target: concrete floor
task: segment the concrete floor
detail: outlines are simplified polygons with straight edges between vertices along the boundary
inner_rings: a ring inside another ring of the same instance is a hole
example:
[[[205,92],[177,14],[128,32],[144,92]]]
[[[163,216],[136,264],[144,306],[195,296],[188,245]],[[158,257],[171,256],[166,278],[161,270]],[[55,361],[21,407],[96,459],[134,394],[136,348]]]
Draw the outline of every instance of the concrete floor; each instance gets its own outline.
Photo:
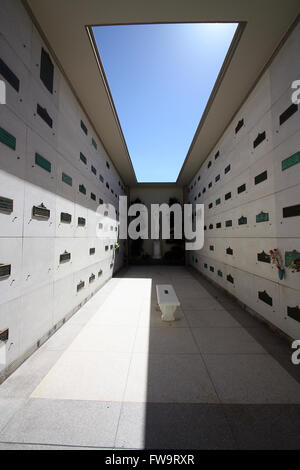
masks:
[[[292,351],[290,345],[249,314],[245,312],[232,300],[202,278],[183,267],[133,267],[114,278],[0,387],[0,449],[110,448],[213,449],[263,448],[300,449],[300,366],[293,366],[290,359]],[[172,283],[181,302],[180,319],[172,323],[163,323],[157,310],[155,284]]]

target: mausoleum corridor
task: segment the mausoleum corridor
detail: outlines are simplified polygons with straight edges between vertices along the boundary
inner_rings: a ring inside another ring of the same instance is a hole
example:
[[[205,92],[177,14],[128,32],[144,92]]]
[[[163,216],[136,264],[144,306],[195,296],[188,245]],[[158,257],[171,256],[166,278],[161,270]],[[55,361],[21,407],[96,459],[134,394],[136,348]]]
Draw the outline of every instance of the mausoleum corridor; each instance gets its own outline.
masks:
[[[0,449],[128,449],[173,450],[224,449],[300,449],[300,19],[299,0],[232,0],[140,2],[133,0],[0,0],[0,443]]]
[[[89,300],[72,318],[0,386],[0,449],[92,448],[129,449],[152,448],[162,449],[181,448],[199,449],[300,448],[300,371],[290,362],[291,351],[290,344],[272,331],[263,323],[245,311],[230,297],[212,285],[194,270],[183,267],[152,266],[146,267],[136,266],[122,271]],[[161,321],[156,298],[155,284],[172,284],[181,303],[178,320],[170,323]]]

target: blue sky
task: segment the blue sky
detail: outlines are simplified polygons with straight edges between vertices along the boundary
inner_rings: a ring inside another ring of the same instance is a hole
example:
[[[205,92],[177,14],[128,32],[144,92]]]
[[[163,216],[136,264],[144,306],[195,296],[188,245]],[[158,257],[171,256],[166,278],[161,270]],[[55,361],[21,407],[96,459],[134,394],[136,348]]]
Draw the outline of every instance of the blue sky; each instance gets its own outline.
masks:
[[[102,26],[93,28],[100,55],[133,165],[139,182],[171,182],[176,180],[226,55],[238,24],[216,23],[212,24],[177,24]]]

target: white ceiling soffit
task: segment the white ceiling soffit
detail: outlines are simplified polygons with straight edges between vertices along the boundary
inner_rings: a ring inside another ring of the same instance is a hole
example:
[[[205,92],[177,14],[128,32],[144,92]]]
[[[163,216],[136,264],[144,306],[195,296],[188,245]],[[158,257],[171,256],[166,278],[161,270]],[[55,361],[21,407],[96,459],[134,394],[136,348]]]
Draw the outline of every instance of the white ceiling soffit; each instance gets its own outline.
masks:
[[[86,26],[121,24],[213,22],[240,22],[246,24],[233,55],[220,75],[204,115],[200,123],[178,179],[178,183],[186,185],[193,177],[201,164],[218,140],[253,86],[256,80],[291,25],[299,13],[299,0],[186,0],[178,3],[173,0],[153,0],[149,1],[135,0],[24,0],[29,6],[85,110],[92,121],[108,153],[127,185],[136,185],[136,178],[124,138],[105,78],[100,72],[99,68]]]

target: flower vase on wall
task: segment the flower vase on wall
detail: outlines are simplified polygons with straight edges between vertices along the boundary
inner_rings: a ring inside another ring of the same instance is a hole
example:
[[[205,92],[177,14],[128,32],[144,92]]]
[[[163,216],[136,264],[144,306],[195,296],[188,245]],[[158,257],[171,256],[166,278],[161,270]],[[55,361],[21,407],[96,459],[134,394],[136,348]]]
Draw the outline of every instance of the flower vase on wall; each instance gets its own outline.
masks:
[[[285,269],[278,268],[278,273],[280,281],[281,280],[283,280],[285,272]]]

